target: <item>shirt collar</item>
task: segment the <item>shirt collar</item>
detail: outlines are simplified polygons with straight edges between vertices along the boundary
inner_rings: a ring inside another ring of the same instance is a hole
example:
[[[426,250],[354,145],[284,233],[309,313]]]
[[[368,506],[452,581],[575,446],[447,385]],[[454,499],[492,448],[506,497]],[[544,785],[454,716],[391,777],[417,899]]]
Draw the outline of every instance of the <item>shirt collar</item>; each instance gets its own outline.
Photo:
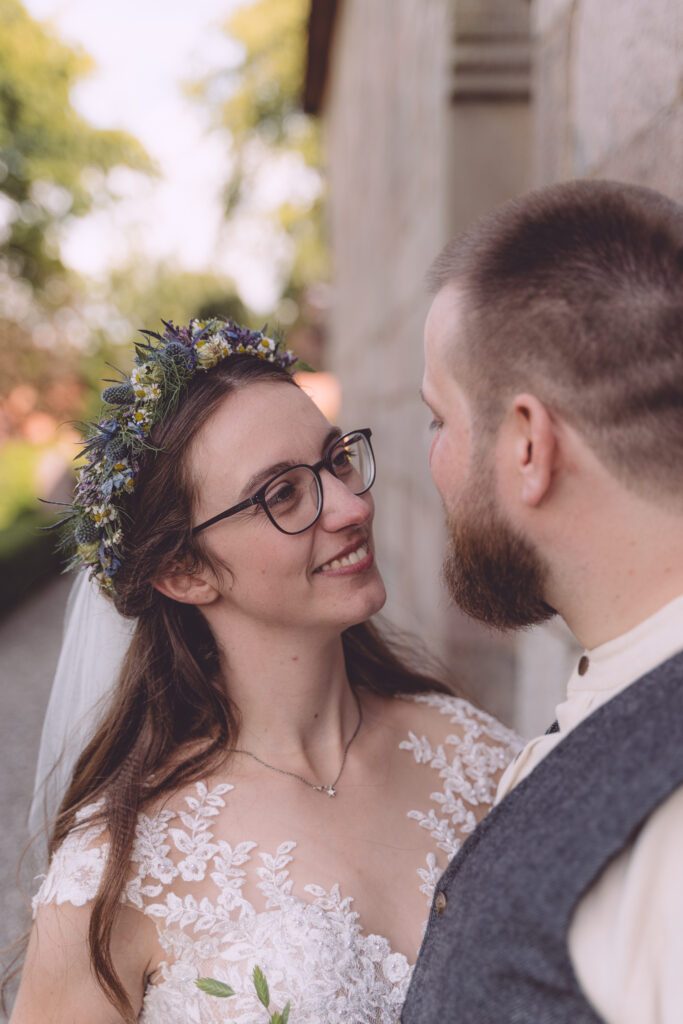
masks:
[[[568,693],[610,691],[618,692],[683,649],[683,594],[626,633],[602,645],[584,652],[569,680]]]

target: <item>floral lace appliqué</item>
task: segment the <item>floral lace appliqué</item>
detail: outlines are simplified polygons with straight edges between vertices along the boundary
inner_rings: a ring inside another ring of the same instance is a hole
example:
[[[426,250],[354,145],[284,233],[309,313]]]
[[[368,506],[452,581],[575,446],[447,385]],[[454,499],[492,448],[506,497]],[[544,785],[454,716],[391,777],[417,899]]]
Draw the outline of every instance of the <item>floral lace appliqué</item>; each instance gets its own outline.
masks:
[[[523,745],[516,735],[486,713],[459,698],[442,694],[431,693],[407,698],[436,709],[459,728],[434,747],[426,736],[419,736],[411,731],[407,740],[401,742],[400,748],[411,752],[417,764],[428,765],[438,773],[443,788],[430,794],[430,798],[437,806],[426,811],[410,810],[407,815],[428,831],[438,848],[447,854],[449,860],[455,856],[465,839],[475,830],[479,816],[473,809],[494,803],[498,776]],[[426,859],[427,867],[417,869],[421,882],[420,888],[430,904],[440,875],[434,855],[430,853]]]
[[[177,809],[139,815],[129,877],[122,899],[154,921],[165,957],[147,988],[140,1019],[143,1024],[210,1024],[229,1020],[242,1024],[263,1024],[263,1008],[255,1004],[251,974],[256,963],[267,973],[273,1007],[291,1001],[295,1024],[397,1024],[413,970],[410,962],[382,936],[363,933],[353,899],[336,884],[327,889],[311,881],[296,895],[290,870],[297,853],[297,842],[286,838],[269,851],[252,841],[228,842],[217,835],[216,820],[228,806],[233,785],[225,783],[211,788],[199,781]],[[399,747],[412,753],[416,763],[431,768],[440,784],[430,793],[431,809],[409,811],[408,817],[430,834],[436,848],[416,870],[420,890],[431,900],[446,855],[451,858],[477,823],[476,806],[494,801],[495,779],[515,751],[515,737],[484,713],[457,698],[432,694],[409,698],[437,709],[455,728],[439,744],[411,731]],[[68,902],[80,907],[95,897],[108,854],[103,827],[87,823],[101,803],[82,810],[76,826],[56,853],[33,904]],[[228,1001],[212,999],[193,984],[199,976],[210,976],[229,984],[236,994]],[[244,894],[248,873],[261,898],[258,910]]]

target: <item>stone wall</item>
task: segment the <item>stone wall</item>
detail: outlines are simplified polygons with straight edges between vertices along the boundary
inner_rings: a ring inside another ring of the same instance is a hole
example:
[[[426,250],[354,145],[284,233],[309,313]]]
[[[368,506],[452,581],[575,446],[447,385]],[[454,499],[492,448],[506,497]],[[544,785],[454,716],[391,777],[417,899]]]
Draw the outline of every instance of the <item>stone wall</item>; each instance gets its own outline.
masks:
[[[683,199],[683,4],[676,0],[417,0],[337,0],[338,17],[328,64],[323,116],[326,131],[330,189],[330,228],[335,271],[329,359],[343,386],[343,424],[372,426],[379,463],[376,525],[378,554],[389,589],[388,617],[416,633],[481,702],[529,736],[547,726],[578,651],[560,621],[507,642],[462,619],[448,604],[438,581],[444,543],[442,512],[427,470],[428,416],[416,397],[422,373],[422,329],[428,302],[423,283],[426,269],[445,240],[495,204],[536,184],[583,176],[606,176],[645,183]]]
[[[487,706],[509,721],[513,716],[514,646],[469,622],[450,607],[438,580],[444,545],[442,510],[427,468],[428,414],[417,396],[422,374],[422,329],[429,302],[424,283],[426,270],[445,241],[458,229],[499,200],[524,189],[528,182],[528,121],[526,97],[502,97],[496,72],[478,79],[476,69],[492,70],[487,60],[459,61],[458,46],[469,57],[480,36],[470,30],[475,4],[441,0],[344,0],[340,7],[329,68],[324,108],[330,195],[330,226],[334,267],[334,294],[331,319],[330,364],[343,383],[343,424],[372,426],[378,462],[376,534],[378,555],[390,596],[386,612],[391,621],[412,632],[447,665],[448,671]],[[501,14],[526,0],[489,0],[488,6]],[[460,90],[468,94],[461,105],[454,94]],[[457,67],[466,67],[461,81],[454,76]]]
[[[676,198],[683,198],[683,6],[679,0],[534,0],[536,68],[534,91],[536,96],[535,177],[541,184],[570,177],[604,177],[636,182],[656,188]]]
[[[445,211],[446,123],[450,13],[450,0],[347,0],[341,5],[326,94],[325,125],[327,140],[334,292],[330,330],[330,362],[343,384],[343,424],[371,425],[378,462],[375,533],[379,561],[391,596],[385,613],[394,623],[417,633],[432,649],[442,652],[444,605],[438,582],[443,543],[441,510],[427,471],[428,417],[417,396],[422,374],[422,326],[428,303],[423,282],[427,266],[448,235]]]
[[[581,177],[599,177],[641,183],[683,200],[683,6],[679,0],[533,0],[534,100],[534,175],[537,185]],[[532,632],[518,639],[514,724],[528,736],[546,727],[553,702],[562,699],[566,678],[579,652],[567,629],[559,622]]]

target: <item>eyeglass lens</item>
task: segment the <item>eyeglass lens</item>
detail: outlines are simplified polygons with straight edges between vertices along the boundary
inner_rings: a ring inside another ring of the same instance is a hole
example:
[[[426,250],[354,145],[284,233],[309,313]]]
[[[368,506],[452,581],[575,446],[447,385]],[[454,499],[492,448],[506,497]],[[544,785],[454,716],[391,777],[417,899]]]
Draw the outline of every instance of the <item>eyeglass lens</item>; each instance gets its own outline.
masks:
[[[289,533],[301,532],[317,520],[322,504],[322,496],[318,480],[313,470],[302,465],[282,473],[271,482],[264,496],[268,512],[281,529]],[[363,434],[349,435],[330,452],[329,462],[335,476],[355,494],[363,493],[371,485],[373,477],[373,457],[368,441]]]

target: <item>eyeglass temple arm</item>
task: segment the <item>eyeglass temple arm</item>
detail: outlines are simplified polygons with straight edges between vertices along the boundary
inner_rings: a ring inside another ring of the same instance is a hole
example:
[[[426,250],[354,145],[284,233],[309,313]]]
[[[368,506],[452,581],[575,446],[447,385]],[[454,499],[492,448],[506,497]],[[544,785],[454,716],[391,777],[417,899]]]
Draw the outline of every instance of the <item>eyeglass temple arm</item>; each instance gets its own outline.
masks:
[[[249,498],[228,510],[220,513],[198,526],[193,528],[192,532],[193,536],[218,522],[223,520],[245,510],[253,505],[261,503],[261,498],[260,493]]]

